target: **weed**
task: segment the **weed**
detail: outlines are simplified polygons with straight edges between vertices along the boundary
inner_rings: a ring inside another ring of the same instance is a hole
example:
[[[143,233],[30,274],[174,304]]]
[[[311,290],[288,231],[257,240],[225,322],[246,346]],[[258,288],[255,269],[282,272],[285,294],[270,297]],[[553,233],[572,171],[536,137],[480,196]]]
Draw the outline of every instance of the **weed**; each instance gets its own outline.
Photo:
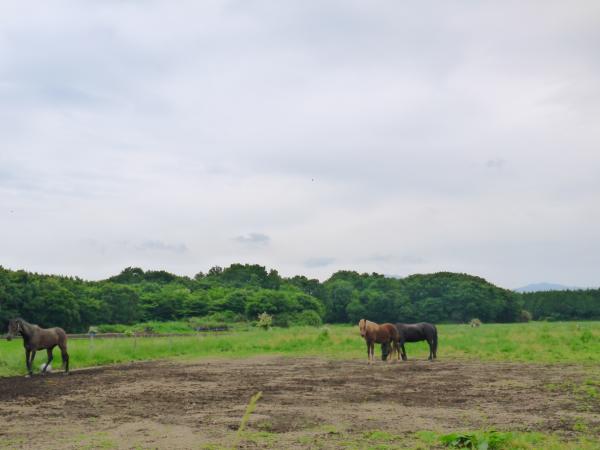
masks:
[[[441,436],[440,439],[441,443],[448,447],[455,448],[462,448],[478,450],[495,450],[505,448],[512,437],[512,433],[504,433],[493,431],[486,431],[488,432],[476,433],[452,433]]]
[[[262,391],[258,391],[254,396],[252,396],[248,404],[245,412],[243,416],[235,437],[234,442],[233,448],[237,448],[241,439],[249,418],[256,408],[258,400],[262,397]]]

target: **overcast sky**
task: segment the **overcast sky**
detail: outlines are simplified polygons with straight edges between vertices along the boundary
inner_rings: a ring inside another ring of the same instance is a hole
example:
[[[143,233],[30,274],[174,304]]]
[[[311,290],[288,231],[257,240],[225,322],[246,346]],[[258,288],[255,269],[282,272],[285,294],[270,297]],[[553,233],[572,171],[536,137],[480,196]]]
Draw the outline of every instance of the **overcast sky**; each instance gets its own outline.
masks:
[[[600,261],[600,1],[401,2],[397,1],[60,1],[32,2],[3,0],[0,4],[0,266],[98,279],[119,273],[126,265],[190,275],[236,262],[259,263],[288,276],[298,274],[325,279],[339,268],[401,276],[439,271],[468,272],[510,289],[541,280],[575,286],[599,286]]]

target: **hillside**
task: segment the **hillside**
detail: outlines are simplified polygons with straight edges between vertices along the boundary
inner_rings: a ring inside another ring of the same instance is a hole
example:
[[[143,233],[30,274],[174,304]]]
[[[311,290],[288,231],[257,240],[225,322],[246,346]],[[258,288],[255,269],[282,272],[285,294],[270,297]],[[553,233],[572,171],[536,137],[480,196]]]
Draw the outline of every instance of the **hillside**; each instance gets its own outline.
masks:
[[[273,315],[276,325],[336,323],[356,322],[363,317],[380,322],[404,321],[465,322],[476,316],[485,322],[511,322],[519,319],[522,306],[521,296],[511,291],[497,287],[483,279],[472,275],[443,272],[424,275],[414,275],[400,279],[352,271],[338,271],[324,282],[299,275],[289,278],[281,277],[276,270],[249,264],[233,264],[227,268],[213,267],[205,274],[200,272],[192,278],[161,271],[145,271],[139,268],[126,268],[121,273],[102,281],[86,281],[79,278],[39,274],[0,268],[0,325],[4,326],[9,318],[19,316],[42,326],[60,325],[71,332],[87,330],[89,326],[101,323],[131,323],[150,320],[174,320],[191,317],[210,317],[220,321],[254,320],[263,310]]]

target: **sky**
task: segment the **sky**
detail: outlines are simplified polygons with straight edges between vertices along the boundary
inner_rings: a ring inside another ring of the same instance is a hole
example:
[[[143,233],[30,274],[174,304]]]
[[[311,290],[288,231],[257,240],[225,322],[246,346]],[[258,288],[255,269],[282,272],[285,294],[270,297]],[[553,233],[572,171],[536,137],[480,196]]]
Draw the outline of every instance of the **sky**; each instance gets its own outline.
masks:
[[[28,2],[7,0],[0,2],[0,266],[100,280],[131,266],[190,275],[238,262],[261,264],[286,276],[300,274],[324,280],[339,269],[399,276],[444,271],[471,273],[508,289],[543,281],[583,287],[600,286],[600,3],[596,1],[408,2],[384,1],[85,1]]]

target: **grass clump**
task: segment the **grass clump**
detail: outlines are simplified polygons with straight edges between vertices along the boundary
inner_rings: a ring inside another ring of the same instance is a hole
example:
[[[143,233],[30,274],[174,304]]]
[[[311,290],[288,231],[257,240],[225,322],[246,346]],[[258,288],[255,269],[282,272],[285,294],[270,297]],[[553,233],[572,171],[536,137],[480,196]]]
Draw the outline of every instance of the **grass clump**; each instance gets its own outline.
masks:
[[[452,433],[440,436],[439,441],[447,447],[454,448],[461,448],[479,450],[498,450],[506,448],[508,444],[513,438],[512,433],[505,433],[494,431],[486,431],[488,432],[465,433]]]

